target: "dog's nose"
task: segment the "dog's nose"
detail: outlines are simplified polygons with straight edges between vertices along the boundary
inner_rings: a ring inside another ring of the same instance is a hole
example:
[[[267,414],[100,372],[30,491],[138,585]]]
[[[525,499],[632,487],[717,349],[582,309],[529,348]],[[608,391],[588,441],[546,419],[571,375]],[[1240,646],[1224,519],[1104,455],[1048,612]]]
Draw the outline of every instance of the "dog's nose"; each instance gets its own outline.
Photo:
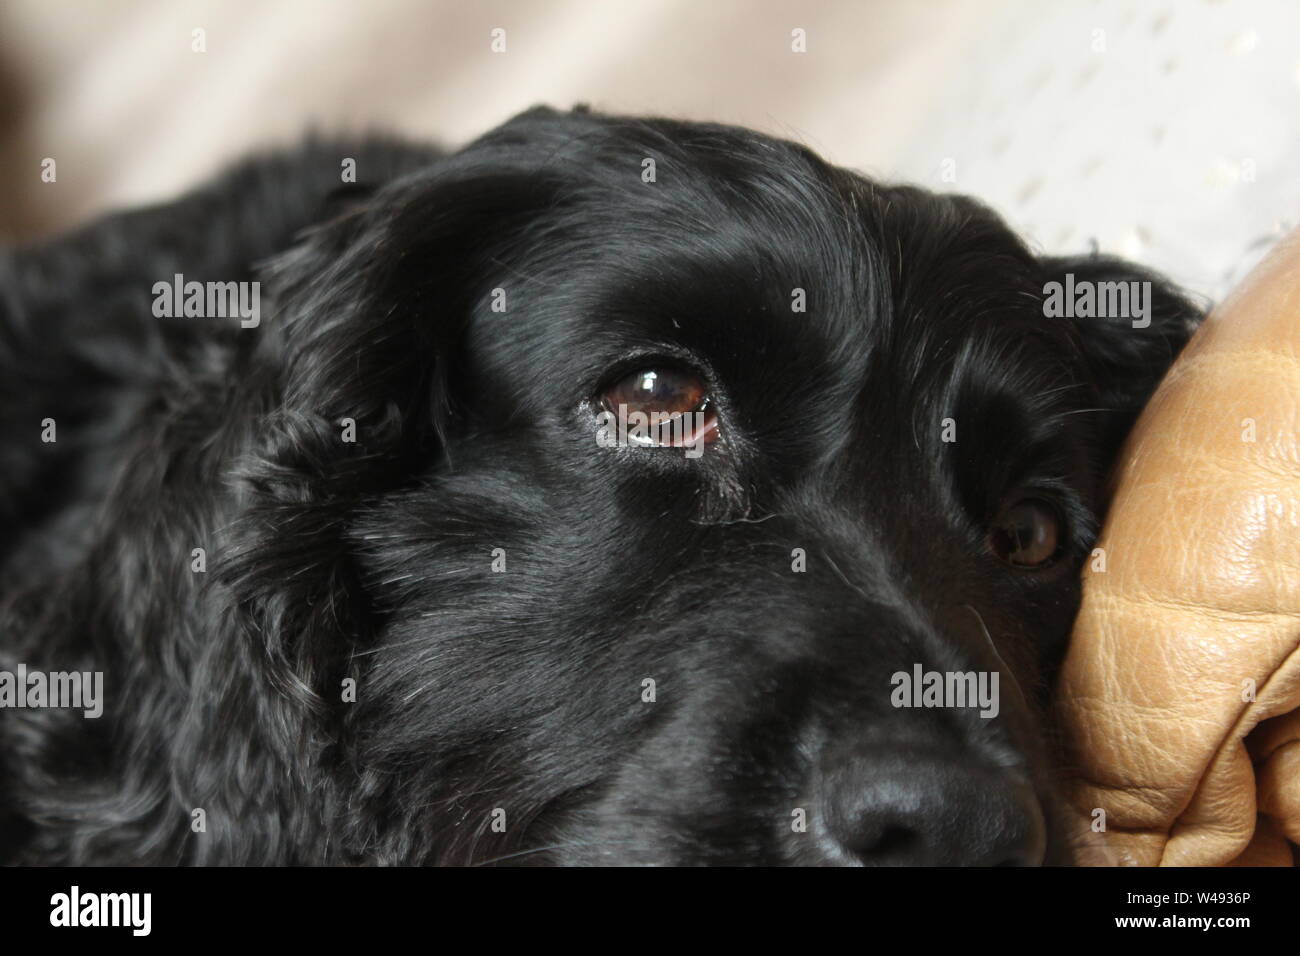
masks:
[[[1040,865],[1044,857],[1046,833],[1042,810],[1031,786],[1015,771],[981,764],[964,755],[889,749],[854,753],[823,769],[820,798],[826,835],[841,863],[873,865],[1006,866]]]

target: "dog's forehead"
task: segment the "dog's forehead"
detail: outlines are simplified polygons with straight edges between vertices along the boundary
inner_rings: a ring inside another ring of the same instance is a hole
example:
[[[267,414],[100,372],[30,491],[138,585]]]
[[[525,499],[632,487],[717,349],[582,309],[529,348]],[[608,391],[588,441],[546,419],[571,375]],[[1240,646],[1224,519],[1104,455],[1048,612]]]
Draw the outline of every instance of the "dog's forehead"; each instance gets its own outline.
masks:
[[[677,357],[707,365],[722,381],[772,401],[823,396],[827,403],[843,402],[872,373],[917,378],[931,357],[965,336],[989,334],[989,317],[1014,317],[1032,307],[1024,250],[996,217],[959,199],[912,189],[887,188],[787,149],[661,150],[649,182],[628,174],[627,157],[652,150],[632,148],[618,170],[611,155],[576,173],[526,236],[510,244],[485,283],[505,300],[504,313],[484,306],[471,327],[471,352],[498,378],[520,383],[540,402],[549,388],[590,388],[613,365],[633,356]],[[870,361],[886,349],[890,362]]]

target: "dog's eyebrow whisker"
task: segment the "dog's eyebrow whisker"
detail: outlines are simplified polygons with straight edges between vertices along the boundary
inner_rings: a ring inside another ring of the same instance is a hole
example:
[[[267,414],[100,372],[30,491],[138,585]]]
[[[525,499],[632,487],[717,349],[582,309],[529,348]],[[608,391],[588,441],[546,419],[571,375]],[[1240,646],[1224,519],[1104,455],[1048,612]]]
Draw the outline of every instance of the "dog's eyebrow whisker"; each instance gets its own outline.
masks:
[[[468,798],[481,795],[500,792],[506,789],[506,784],[497,786],[482,788],[471,791],[460,791],[437,800],[431,801],[418,808],[426,810],[437,808],[448,809],[459,801]]]
[[[1069,382],[1047,390],[1040,395],[1043,397],[1051,396],[1063,392],[1081,389],[1086,387],[1085,383],[1077,382]]]
[[[1111,409],[1100,407],[1094,408],[1087,408],[1058,413],[1055,417],[1063,417],[1075,415],[1105,412],[1112,411]]]
[[[873,600],[860,586],[853,584],[835,563],[828,553],[824,555],[826,561],[840,579],[869,603]]]
[[[494,256],[488,260],[492,265],[503,270],[508,274],[519,277],[526,283],[544,285],[548,282],[545,277],[538,275],[532,275],[524,271],[517,266],[499,258]]]

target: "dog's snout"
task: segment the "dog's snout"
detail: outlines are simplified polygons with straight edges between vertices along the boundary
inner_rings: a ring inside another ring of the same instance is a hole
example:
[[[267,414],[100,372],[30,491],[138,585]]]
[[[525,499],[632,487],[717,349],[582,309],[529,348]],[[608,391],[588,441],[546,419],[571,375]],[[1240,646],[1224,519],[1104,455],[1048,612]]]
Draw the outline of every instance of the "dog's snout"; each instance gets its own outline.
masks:
[[[975,762],[958,754],[891,748],[862,751],[843,756],[822,770],[819,796],[828,854],[845,864],[884,865],[1009,866],[1038,865],[1044,860],[1046,832],[1042,811],[1031,785],[1018,772]]]

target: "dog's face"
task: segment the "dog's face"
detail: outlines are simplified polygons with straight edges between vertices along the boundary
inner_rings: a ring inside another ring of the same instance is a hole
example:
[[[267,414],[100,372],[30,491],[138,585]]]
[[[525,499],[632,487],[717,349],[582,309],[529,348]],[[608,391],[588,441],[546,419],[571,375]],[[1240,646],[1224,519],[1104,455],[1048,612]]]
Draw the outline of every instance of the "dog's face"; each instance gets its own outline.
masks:
[[[283,420],[356,421],[355,445],[323,426],[273,454],[312,480],[259,502],[267,531],[245,548],[240,581],[289,581],[334,554],[350,597],[289,628],[283,609],[310,596],[284,592],[260,631],[285,634],[284,659],[311,660],[321,687],[355,676],[359,702],[344,709],[357,837],[381,857],[459,862],[1023,864],[1063,859],[1053,817],[1045,715],[1054,669],[1064,652],[1119,438],[1186,336],[1190,307],[1157,281],[1151,326],[1044,317],[1044,284],[1061,277],[1151,279],[1096,257],[1074,263],[1035,259],[993,215],[971,200],[872,184],[788,144],[736,129],[534,111],[430,171],[379,194],[284,263]],[[969,700],[930,697],[910,680],[969,673]],[[357,646],[337,651],[339,631],[357,634]],[[641,429],[638,411],[667,419]]]

